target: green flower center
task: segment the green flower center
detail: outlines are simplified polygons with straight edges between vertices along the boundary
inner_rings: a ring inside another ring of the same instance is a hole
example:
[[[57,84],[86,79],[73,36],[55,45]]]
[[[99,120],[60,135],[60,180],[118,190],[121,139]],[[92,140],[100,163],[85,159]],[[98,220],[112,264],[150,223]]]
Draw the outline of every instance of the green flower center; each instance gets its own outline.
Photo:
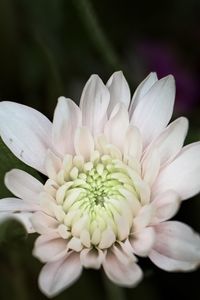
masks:
[[[72,239],[79,240],[84,246],[89,247],[93,246],[101,248],[105,248],[109,247],[117,240],[121,241],[127,238],[130,232],[133,222],[134,217],[141,206],[141,202],[140,195],[138,191],[138,183],[141,179],[136,172],[132,170],[129,166],[120,159],[107,154],[100,155],[99,151],[95,151],[90,161],[85,162],[82,157],[78,156],[73,157],[69,155],[65,159],[63,163],[63,168],[59,171],[55,180],[57,187],[55,198],[57,204],[54,205],[55,213],[55,217],[60,221],[61,225],[66,227],[67,235]]]

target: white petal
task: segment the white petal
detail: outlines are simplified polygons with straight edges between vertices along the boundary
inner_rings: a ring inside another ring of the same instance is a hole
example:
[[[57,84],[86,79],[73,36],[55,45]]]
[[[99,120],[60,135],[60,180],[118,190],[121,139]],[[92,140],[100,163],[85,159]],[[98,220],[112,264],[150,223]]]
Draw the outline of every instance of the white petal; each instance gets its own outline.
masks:
[[[114,245],[112,247],[109,251],[112,251],[113,254],[119,262],[123,265],[128,265],[132,262],[136,262],[137,259],[136,258],[133,254],[133,250],[131,246],[132,245],[128,243],[128,240],[124,241],[126,242],[121,242],[117,243]]]
[[[35,231],[35,230],[32,225],[31,219],[33,215],[33,214],[28,212],[16,213],[6,213],[2,212],[1,214],[0,212],[0,223],[5,221],[9,219],[14,219],[20,222],[25,228],[28,233],[34,233]]]
[[[174,103],[175,95],[175,85],[174,78],[170,75],[156,82],[140,101],[135,109],[130,123],[138,127],[143,137],[144,145],[148,145],[167,125],[172,115]]]
[[[25,211],[30,212],[40,210],[39,205],[35,205],[24,201],[25,200],[14,198],[5,198],[0,200],[0,212],[18,212]]]
[[[108,229],[105,229],[102,233],[101,239],[99,245],[97,246],[101,249],[107,248],[109,247],[115,242],[116,238],[116,237],[112,229],[110,228],[106,228]]]
[[[123,152],[125,157],[128,156],[136,158],[138,160],[140,160],[142,152],[142,138],[139,131],[137,127],[129,126],[129,127],[126,133],[124,143],[124,148]]]
[[[160,224],[155,227],[156,233],[156,242],[154,246],[154,252],[152,256],[150,253],[150,259],[161,268],[171,271],[177,271],[177,267],[181,271],[193,269],[200,264],[200,236],[196,233],[188,226],[179,222],[171,221],[169,222],[165,222]],[[161,256],[157,257],[155,254],[155,252],[160,254]],[[176,262],[173,266],[173,259]],[[183,261],[183,266],[181,265]],[[161,258],[164,257],[164,260]]]
[[[77,252],[80,252],[82,250],[83,246],[80,239],[76,237],[72,237],[70,241],[68,243],[68,248],[73,250]]]
[[[45,234],[49,232],[55,231],[58,227],[59,226],[59,222],[55,219],[42,212],[37,212],[35,213],[34,213],[31,219],[31,221],[35,230],[36,231],[41,234]]]
[[[142,174],[144,181],[150,185],[151,186],[155,180],[158,175],[160,168],[160,157],[157,148],[153,148],[152,151],[149,152],[148,156],[144,157],[142,164]]]
[[[180,206],[180,198],[178,194],[175,191],[171,191],[169,190],[157,196],[152,202],[153,207],[155,207],[155,215],[152,221],[151,220],[151,224],[156,224],[167,220],[173,217],[177,212]]]
[[[149,256],[149,257],[154,264],[161,269],[166,270],[164,271],[176,272],[185,271],[183,272],[191,271],[195,270],[199,265],[198,263],[178,260],[173,259],[161,254],[158,252],[154,250],[152,250]]]
[[[54,180],[58,179],[57,178],[57,175],[61,168],[62,164],[62,160],[50,150],[48,150],[47,155],[45,161],[45,167],[47,174],[48,177]]]
[[[147,256],[150,252],[154,244],[155,240],[155,232],[153,228],[152,227],[148,227],[146,228],[145,228],[136,234],[134,238],[130,240],[133,250],[136,255],[143,256]]]
[[[130,230],[130,221],[127,215],[127,219],[124,215],[118,215],[118,213],[115,217],[115,220],[117,232],[117,236],[118,240],[122,241],[127,238],[128,235]],[[113,241],[114,239],[114,234],[113,236]]]
[[[91,155],[94,150],[94,141],[90,132],[86,127],[83,127],[76,130],[74,141],[75,150],[77,155],[83,156],[86,161],[90,159]]]
[[[134,110],[140,101],[153,85],[158,79],[156,74],[155,72],[151,72],[140,84],[135,91],[134,95],[133,95],[129,111],[129,113],[130,116],[131,118],[134,111]]]
[[[47,263],[42,269],[39,278],[39,286],[42,292],[48,297],[54,297],[71,285],[76,281],[81,274],[82,270],[79,255],[75,254],[76,253],[71,253],[67,258],[54,262]]]
[[[0,134],[4,142],[13,153],[17,157],[28,165],[45,174],[44,165],[44,161],[47,149],[51,147],[51,133],[52,125],[50,121],[43,115],[39,112],[31,108],[24,105],[19,104],[12,102],[4,101],[0,103]]]
[[[148,157],[153,149],[156,148],[160,157],[161,168],[162,167],[174,158],[178,153],[181,149],[183,145],[188,129],[188,121],[185,117],[180,117],[173,122],[152,142],[145,155],[145,157]]]
[[[155,208],[150,204],[151,205],[146,205],[141,208],[137,216],[135,217],[133,222],[134,226],[134,231],[135,233],[139,232],[144,228],[150,224],[154,216],[155,212]]]
[[[111,281],[120,286],[129,287],[133,287],[137,285],[142,278],[142,272],[139,266],[134,262],[124,265],[117,259],[115,255],[111,254],[107,254],[107,255],[103,264],[103,267],[106,274]]]
[[[102,250],[97,249],[93,248],[95,249],[83,249],[80,254],[81,263],[85,268],[89,268],[98,269],[100,268],[103,261],[105,257],[105,256]]]
[[[55,232],[54,234],[54,232],[40,236],[36,239],[33,251],[33,255],[35,256],[43,262],[47,262],[54,261],[58,260],[64,257],[67,253],[67,242],[59,236],[59,234]]]
[[[123,150],[123,144],[126,132],[128,128],[129,124],[129,119],[128,112],[124,105],[122,104],[117,104],[112,112],[110,116],[110,118],[106,124],[104,130],[105,135],[110,143],[111,143],[118,147],[119,149]]]
[[[122,72],[120,71],[118,71],[114,73],[113,74],[109,79],[106,85],[107,85],[108,88],[110,93],[110,101],[108,109],[108,115],[110,115],[116,104],[121,102],[122,103],[124,104],[127,109],[128,109],[130,101],[130,90],[127,82]]]
[[[177,192],[182,200],[188,199],[196,194],[200,191],[200,142],[197,142],[184,147],[177,157],[161,171],[153,187],[153,196],[163,192],[167,190],[173,190]]]
[[[21,198],[25,201],[30,202],[33,204],[38,204],[38,197],[40,193],[43,189],[43,187],[42,183],[32,176],[24,171],[17,169],[13,169],[5,174],[5,184],[8,189],[15,195],[20,198]]]
[[[59,154],[64,155],[68,153],[70,154],[74,154],[74,146],[73,141],[76,128],[81,126],[81,112],[78,106],[70,99],[63,97],[59,97],[58,99],[58,103],[55,110],[54,115],[53,122],[52,135],[52,139],[54,147]]]
[[[102,132],[104,125],[107,120],[107,110],[109,103],[110,96],[107,87],[103,84],[102,80],[97,76],[99,75],[92,75],[86,84],[83,90],[80,102],[80,107],[82,112],[83,120],[83,125],[88,127],[93,135]]]

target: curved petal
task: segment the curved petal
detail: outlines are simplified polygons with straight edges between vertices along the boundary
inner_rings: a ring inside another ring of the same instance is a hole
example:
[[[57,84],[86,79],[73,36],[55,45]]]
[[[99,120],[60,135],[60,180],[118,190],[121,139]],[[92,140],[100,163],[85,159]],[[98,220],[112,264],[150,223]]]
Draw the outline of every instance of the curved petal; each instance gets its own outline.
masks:
[[[160,157],[157,148],[153,148],[149,153],[147,156],[145,156],[142,162],[142,174],[144,181],[148,183],[151,186],[153,184],[159,173],[160,167]]]
[[[147,227],[143,229],[134,236],[134,238],[130,239],[130,242],[132,246],[133,250],[135,254],[140,256],[144,256],[144,257],[148,255],[153,247],[153,246],[155,242],[155,232],[153,228],[151,227]]]
[[[0,200],[0,212],[20,212],[25,211],[29,212],[36,211],[40,209],[39,205],[35,205],[30,203],[28,203],[21,199],[13,198],[5,198]]]
[[[154,215],[152,222],[151,220],[151,224],[156,224],[167,220],[173,217],[177,212],[180,206],[180,198],[178,194],[174,191],[170,190],[159,195],[154,199],[152,200],[152,204],[155,209],[155,217]]]
[[[42,183],[32,176],[24,171],[17,169],[13,169],[5,174],[5,184],[8,189],[15,195],[25,201],[30,202],[33,204],[38,204],[38,198],[39,194],[43,191],[43,187]]]
[[[125,157],[133,157],[137,160],[139,161],[141,157],[142,151],[142,138],[140,133],[137,127],[129,126],[126,133],[124,142],[123,151]]]
[[[57,175],[60,170],[62,166],[62,160],[50,150],[48,150],[47,153],[45,161],[45,167],[47,174],[49,178],[55,180],[57,179]],[[71,142],[73,142],[72,140]]]
[[[150,154],[151,156],[152,149],[156,148],[160,157],[161,168],[162,167],[174,159],[174,158],[178,153],[181,149],[183,145],[188,129],[188,121],[185,117],[180,117],[170,124],[149,146],[145,155],[146,159]]]
[[[32,225],[31,218],[33,215],[33,213],[27,212],[16,213],[12,213],[8,212],[8,213],[1,212],[0,215],[0,223],[10,219],[14,219],[20,222],[25,228],[28,233],[34,233],[35,231],[35,230]]]
[[[83,121],[83,125],[88,127],[93,135],[102,132],[104,125],[107,120],[107,110],[109,103],[110,97],[109,92],[107,88],[99,77],[98,75],[92,75],[86,84],[81,95],[80,106],[82,113]]]
[[[200,236],[196,233],[188,226],[182,223],[173,221],[168,221],[155,226],[156,234],[156,242],[154,246],[154,250],[153,254],[154,255],[150,254],[150,259],[156,264],[163,269],[173,271],[177,271],[177,267],[181,271],[193,269],[200,264]],[[159,254],[160,255],[155,255],[155,252]],[[173,265],[173,261],[175,261],[174,267]],[[160,258],[160,264],[158,263]],[[183,261],[183,266],[181,265]],[[164,257],[164,259],[161,258]]]
[[[129,118],[127,110],[123,104],[119,103],[120,104],[117,104],[112,112],[108,121],[105,125],[104,131],[105,135],[110,143],[114,144],[116,146],[120,149],[123,150],[123,143],[125,136],[127,130],[129,125]]]
[[[61,259],[67,254],[67,241],[61,238],[59,234],[56,232],[52,232],[47,234],[39,236],[35,242],[35,243],[33,251],[33,255],[35,256],[43,262],[47,262],[54,261]]]
[[[172,162],[162,169],[153,187],[153,195],[159,194],[167,190],[173,190],[177,192],[182,200],[184,200],[189,198],[200,192],[200,154],[199,156],[200,150],[200,141],[189,145],[183,148],[176,158]]]
[[[52,124],[46,117],[36,110],[21,104],[16,103],[12,102],[4,101],[0,103],[0,134],[4,142],[7,146],[14,154],[18,158],[28,165],[45,174],[44,161],[47,149],[51,147],[51,136]]]
[[[42,269],[39,278],[39,286],[42,292],[48,297],[54,297],[62,291],[74,283],[78,278],[81,275],[82,269],[80,261],[79,255],[72,252],[72,253],[65,258],[61,260],[54,262],[47,263]]]
[[[158,252],[154,250],[152,250],[149,256],[149,257],[154,264],[161,269],[172,272],[179,272],[183,271],[184,272],[196,270],[199,265],[199,264],[193,262],[189,262],[180,260],[177,260],[173,259],[161,254]]]
[[[99,250],[94,249],[90,249],[84,248],[80,253],[81,264],[86,268],[100,269],[98,268],[100,268],[103,261],[104,261],[105,255],[103,251],[98,249]]]
[[[134,219],[133,223],[134,233],[140,232],[143,229],[150,224],[154,216],[155,212],[155,208],[150,204],[148,205],[144,205],[139,211],[137,215]]]
[[[36,231],[41,234],[45,234],[49,232],[55,231],[58,227],[59,226],[59,222],[55,219],[42,212],[37,212],[32,215],[31,221],[35,230]]]
[[[134,112],[130,123],[135,126],[139,128],[143,137],[144,145],[146,146],[165,128],[169,121],[172,115],[174,103],[175,95],[175,84],[173,76],[170,75],[156,82],[151,88],[144,96],[138,104]]]
[[[123,103],[126,108],[128,109],[130,101],[130,91],[129,86],[122,72],[120,71],[118,71],[114,73],[113,74],[109,79],[106,85],[108,87],[110,94],[110,101],[108,109],[108,115],[110,116],[111,113],[117,103]]]
[[[106,257],[104,262],[103,265],[104,270],[109,279],[119,286],[129,287],[133,287],[137,285],[141,280],[143,275],[142,271],[138,265],[134,262],[130,262],[130,263],[125,265],[117,259],[115,255],[109,253]]]
[[[64,155],[68,153],[70,154],[74,154],[74,146],[73,141],[76,128],[81,126],[81,120],[82,118],[80,108],[70,99],[63,97],[59,97],[58,99],[58,103],[55,110],[54,115],[53,121],[52,136],[53,145],[56,150],[59,154]]]
[[[83,156],[86,161],[90,159],[92,152],[93,154],[94,148],[94,141],[92,136],[90,132],[87,127],[82,127],[77,129],[75,134],[74,141],[75,150],[77,155]]]
[[[133,96],[132,99],[129,111],[130,118],[131,118],[134,111],[136,107],[140,101],[153,85],[156,81],[158,81],[157,75],[155,72],[151,72],[140,84],[135,91]]]

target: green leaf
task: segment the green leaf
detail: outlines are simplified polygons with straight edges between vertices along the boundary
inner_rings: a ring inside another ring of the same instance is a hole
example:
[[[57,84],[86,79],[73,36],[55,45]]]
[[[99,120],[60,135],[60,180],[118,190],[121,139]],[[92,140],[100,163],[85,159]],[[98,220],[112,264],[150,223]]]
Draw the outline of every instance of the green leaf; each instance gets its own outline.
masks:
[[[9,219],[0,224],[0,245],[3,243],[7,243],[11,242],[13,243],[17,241],[18,242],[25,239],[27,237],[27,233],[24,227],[21,223],[16,220],[12,219]]]
[[[33,176],[42,182],[43,180],[42,176],[35,170],[19,160],[18,158],[14,156],[14,155],[7,147],[3,142],[1,138],[0,139],[0,198],[4,198],[13,195],[9,192],[4,183],[4,179],[5,173],[9,171],[14,168],[20,169],[25,171]]]

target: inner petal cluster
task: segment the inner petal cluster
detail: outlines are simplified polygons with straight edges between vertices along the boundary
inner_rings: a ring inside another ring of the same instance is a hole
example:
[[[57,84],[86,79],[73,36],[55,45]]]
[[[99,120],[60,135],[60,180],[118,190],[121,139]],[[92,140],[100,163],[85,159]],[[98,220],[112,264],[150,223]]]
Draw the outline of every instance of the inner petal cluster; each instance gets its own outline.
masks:
[[[68,239],[68,247],[76,251],[81,251],[84,246],[88,248],[95,247],[102,249],[106,249],[110,247],[117,241],[122,241],[128,238],[133,226],[133,219],[141,207],[142,200],[138,188],[142,181],[140,177],[123,159],[111,154],[103,154],[96,150],[92,154],[90,160],[85,161],[82,156],[77,156],[67,155],[63,160],[62,165],[53,180],[47,181],[45,185],[46,191],[53,195],[55,201],[51,205],[53,211],[56,219],[60,222],[60,230],[64,238]],[[54,193],[50,190],[49,185],[54,186]]]

